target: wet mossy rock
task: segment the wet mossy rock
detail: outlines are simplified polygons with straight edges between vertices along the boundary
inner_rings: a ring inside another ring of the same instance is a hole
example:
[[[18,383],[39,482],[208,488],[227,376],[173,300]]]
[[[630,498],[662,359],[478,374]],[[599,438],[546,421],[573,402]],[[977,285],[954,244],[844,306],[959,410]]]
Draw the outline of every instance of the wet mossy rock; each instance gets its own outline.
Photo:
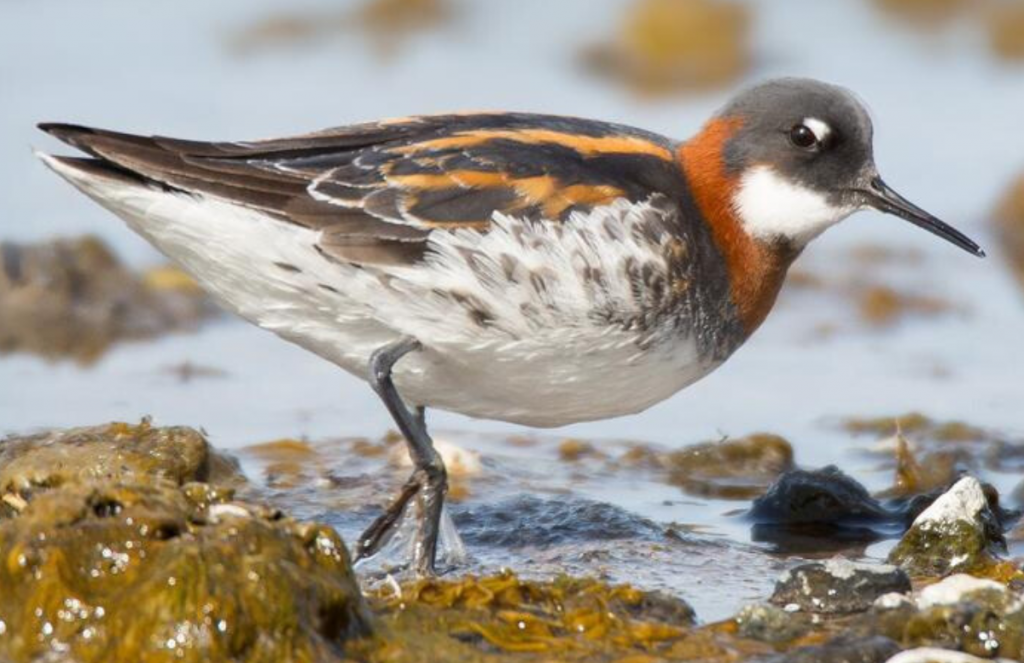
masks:
[[[341,661],[346,640],[369,632],[369,619],[342,540],[330,527],[287,519],[273,509],[235,500],[232,485],[242,481],[226,460],[215,455],[200,434],[188,428],[154,428],[145,423],[138,426],[119,424],[5,440],[0,447],[0,473],[6,517],[0,521],[0,660],[23,661],[45,659],[87,661]]]
[[[691,494],[729,499],[750,499],[758,496],[781,474],[793,468],[793,452],[791,444],[781,436],[765,433],[757,433],[740,438],[694,445],[669,454],[665,462],[669,471],[669,481]]]
[[[982,486],[976,478],[968,476],[961,479],[917,516],[910,528],[889,555],[889,561],[900,565],[912,574],[923,576],[941,576],[957,571],[977,569],[992,565],[996,551],[1005,550],[1005,543],[998,520],[990,507]]]
[[[884,634],[908,648],[935,647],[960,651],[977,657],[1021,660],[1024,655],[1024,603],[1020,594],[996,582],[958,573],[925,588],[911,601],[891,602],[881,601],[868,613],[863,616],[863,621],[851,627],[858,631]]]
[[[777,605],[794,606],[802,610],[818,613],[851,613],[867,610],[879,596],[894,593],[905,594],[911,591],[911,580],[903,570],[890,565],[857,563],[841,557],[836,557],[823,563],[815,562],[801,565],[783,573],[776,585],[771,601]]]
[[[140,276],[128,270],[101,240],[88,236],[53,240],[32,244],[0,242],[0,354],[11,352],[28,352],[52,359],[71,358],[83,363],[92,363],[116,342],[155,337],[169,332],[193,329],[205,318],[216,313],[216,309],[190,278],[174,268],[161,268]]]
[[[0,489],[4,495],[15,495],[27,500],[37,491],[74,483],[97,481],[149,484],[158,481],[181,485],[189,481],[213,482],[222,485],[244,482],[233,460],[213,453],[204,437],[194,429],[183,427],[154,427],[144,420],[140,425],[117,423],[9,438],[0,442]]]
[[[859,637],[847,635],[842,635],[822,645],[814,645],[797,648],[789,652],[770,657],[758,659],[758,663],[885,663],[900,650],[899,645],[891,639],[880,636]]]
[[[695,627],[693,611],[684,601],[656,592],[645,592],[626,585],[610,585],[595,579],[562,577],[551,581],[531,581],[507,572],[493,576],[411,581],[399,587],[383,585],[369,594],[377,615],[383,647],[352,650],[355,658],[371,661],[443,661],[447,662],[508,661],[632,661],[636,662],[738,660],[774,651],[770,645],[736,637],[734,624]]]

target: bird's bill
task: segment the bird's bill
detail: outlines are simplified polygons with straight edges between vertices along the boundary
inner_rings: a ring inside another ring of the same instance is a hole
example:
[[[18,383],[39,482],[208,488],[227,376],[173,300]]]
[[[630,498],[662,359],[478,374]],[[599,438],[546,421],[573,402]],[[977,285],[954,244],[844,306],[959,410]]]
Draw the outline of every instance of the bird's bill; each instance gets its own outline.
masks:
[[[866,203],[880,211],[900,217],[944,239],[975,256],[984,257],[985,253],[978,244],[956,229],[913,204],[889,187],[881,178],[876,176],[870,182],[870,186],[861,192],[866,196]]]

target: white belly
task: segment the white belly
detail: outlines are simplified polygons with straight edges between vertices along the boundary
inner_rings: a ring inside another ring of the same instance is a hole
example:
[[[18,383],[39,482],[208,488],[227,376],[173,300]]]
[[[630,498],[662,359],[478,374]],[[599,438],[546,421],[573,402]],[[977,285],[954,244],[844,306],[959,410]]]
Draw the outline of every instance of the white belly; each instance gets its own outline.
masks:
[[[510,231],[511,220],[498,220],[496,229],[482,236],[469,231],[442,234],[434,246],[437,256],[415,266],[360,269],[327,259],[315,249],[320,234],[219,200],[94,179],[61,165],[52,166],[78,187],[123,218],[130,226],[194,276],[222,304],[244,318],[310,350],[364,379],[371,352],[406,335],[417,338],[425,348],[402,359],[395,367],[396,384],[407,402],[483,417],[537,426],[553,426],[638,412],[666,398],[712,371],[719,364],[701,359],[694,341],[676,331],[646,330],[643,343],[639,332],[594,320],[595,308],[629,314],[633,302],[628,283],[612,284],[597,295],[579,272],[580,261],[616,274],[616,263],[628,255],[641,260],[659,260],[642,238],[629,235],[629,224],[641,222],[650,209],[624,203],[602,214],[618,214],[625,236],[618,244],[585,235],[600,223],[580,218],[576,232]],[[511,275],[496,262],[491,271],[465,260],[468,246],[485,259],[512,253],[522,274]],[[487,323],[473,322],[473,313],[480,308],[487,310]],[[529,276],[538,274],[545,280],[541,297]]]

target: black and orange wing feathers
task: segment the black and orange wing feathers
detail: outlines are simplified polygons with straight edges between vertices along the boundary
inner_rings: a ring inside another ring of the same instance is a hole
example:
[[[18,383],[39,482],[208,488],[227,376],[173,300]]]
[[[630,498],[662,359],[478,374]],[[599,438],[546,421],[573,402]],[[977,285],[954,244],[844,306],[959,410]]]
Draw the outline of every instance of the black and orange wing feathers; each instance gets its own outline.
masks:
[[[437,229],[474,228],[485,232],[496,212],[527,219],[563,220],[573,211],[587,211],[620,198],[638,202],[660,193],[674,200],[684,182],[674,156],[675,147],[667,138],[620,125],[565,117],[507,113],[415,117],[339,128],[296,137],[252,142],[201,142],[158,137],[144,137],[62,124],[44,124],[41,128],[125,173],[177,189],[215,196],[274,215],[282,220],[323,231],[320,248],[335,259],[358,262],[407,262],[422,256],[429,234]]]

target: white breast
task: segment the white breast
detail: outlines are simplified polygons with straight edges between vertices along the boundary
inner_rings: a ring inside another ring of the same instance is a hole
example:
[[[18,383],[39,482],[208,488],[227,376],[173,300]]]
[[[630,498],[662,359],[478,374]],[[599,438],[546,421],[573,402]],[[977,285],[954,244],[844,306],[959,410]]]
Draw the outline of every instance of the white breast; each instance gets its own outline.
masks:
[[[368,356],[379,347],[407,335],[419,339],[426,349],[402,359],[395,369],[398,388],[409,402],[470,415],[538,426],[553,426],[638,412],[666,398],[714,369],[718,363],[702,359],[694,339],[674,328],[633,329],[608,319],[626,320],[644,311],[622,269],[627,259],[665,270],[664,251],[650,233],[636,232],[641,226],[662,221],[663,212],[651,205],[621,201],[586,216],[577,214],[562,224],[526,223],[499,215],[489,233],[461,230],[432,234],[433,256],[418,265],[358,269],[330,260],[315,249],[320,234],[217,199],[96,178],[54,161],[50,166],[127,221],[129,225],[183,267],[229,309],[256,324],[325,357],[361,378],[366,376]],[[600,286],[592,277],[596,270],[604,276]]]

